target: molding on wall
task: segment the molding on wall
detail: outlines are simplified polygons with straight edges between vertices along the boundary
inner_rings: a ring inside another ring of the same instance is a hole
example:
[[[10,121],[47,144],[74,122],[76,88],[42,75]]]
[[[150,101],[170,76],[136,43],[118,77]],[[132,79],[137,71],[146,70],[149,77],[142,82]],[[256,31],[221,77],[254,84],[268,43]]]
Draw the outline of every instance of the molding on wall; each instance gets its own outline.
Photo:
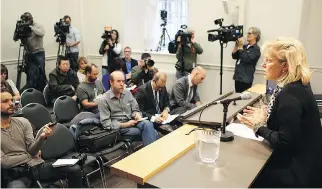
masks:
[[[8,65],[12,65],[17,64],[18,59],[10,59],[8,60],[1,60],[1,64]],[[55,59],[57,59],[57,55],[48,55],[50,56],[45,56],[45,61],[57,60]]]

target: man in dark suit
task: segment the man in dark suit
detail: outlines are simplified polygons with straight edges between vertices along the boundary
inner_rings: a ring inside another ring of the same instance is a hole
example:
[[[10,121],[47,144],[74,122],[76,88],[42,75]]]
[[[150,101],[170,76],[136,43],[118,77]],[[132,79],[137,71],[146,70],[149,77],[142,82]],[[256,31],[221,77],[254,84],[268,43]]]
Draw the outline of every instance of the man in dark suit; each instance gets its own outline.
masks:
[[[177,80],[173,87],[172,92],[170,98],[171,114],[180,114],[184,113],[189,110],[192,109],[201,104],[199,95],[197,91],[197,86],[202,83],[206,76],[206,72],[205,71],[202,67],[198,66],[194,68],[190,75],[181,78]]]
[[[131,78],[131,74],[132,68],[138,65],[138,61],[134,59],[131,58],[131,48],[129,47],[125,47],[124,50],[124,58],[121,59],[125,62],[125,66],[123,67],[123,71],[126,75],[126,79],[129,80]]]
[[[167,77],[164,72],[157,72],[154,76],[152,80],[139,87],[138,91],[135,96],[136,99],[139,105],[140,110],[142,111],[143,117],[148,117],[149,120],[154,123],[155,128],[161,132],[161,133],[166,134],[174,130],[172,128],[170,125],[162,125],[162,122],[167,119],[170,110],[170,106],[168,93],[166,87],[165,88]],[[155,114],[160,114],[160,116],[155,116]]]

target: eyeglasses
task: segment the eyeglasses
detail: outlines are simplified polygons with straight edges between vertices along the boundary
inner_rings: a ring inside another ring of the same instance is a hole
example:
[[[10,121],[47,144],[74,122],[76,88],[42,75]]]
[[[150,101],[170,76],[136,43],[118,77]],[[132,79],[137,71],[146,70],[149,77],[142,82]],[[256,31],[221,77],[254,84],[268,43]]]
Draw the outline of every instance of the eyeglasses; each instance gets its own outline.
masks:
[[[132,51],[123,51],[125,52],[129,52],[130,53]]]

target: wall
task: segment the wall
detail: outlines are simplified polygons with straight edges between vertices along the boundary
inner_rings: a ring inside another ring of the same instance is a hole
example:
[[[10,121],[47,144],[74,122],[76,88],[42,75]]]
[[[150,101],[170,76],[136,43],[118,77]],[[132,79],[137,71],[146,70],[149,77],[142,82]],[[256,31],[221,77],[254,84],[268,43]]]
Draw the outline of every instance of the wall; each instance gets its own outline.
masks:
[[[51,1],[31,0],[27,1],[17,0],[2,0],[1,15],[1,56],[1,63],[12,64],[9,69],[11,78],[15,79],[15,64],[18,54],[18,43],[12,42],[12,36],[16,21],[23,12],[30,11],[33,15],[36,21],[44,25],[46,32],[44,43],[46,51],[46,67],[47,73],[55,67],[55,56],[57,52],[57,45],[54,37],[53,24],[66,14],[72,16],[72,24],[80,30],[82,35],[81,54],[87,56],[90,61],[100,65],[102,62],[98,50],[102,41],[101,36],[105,25],[110,25],[120,32],[120,42],[123,47],[128,46],[132,47],[133,57],[139,59],[140,55],[146,48],[147,41],[145,31],[149,29],[149,23],[153,15],[147,15],[155,6],[155,0],[120,0],[116,1],[108,0],[61,0]],[[261,44],[267,40],[273,39],[279,36],[286,36],[300,39],[306,48],[310,66],[313,70],[312,87],[315,93],[322,93],[322,85],[317,84],[322,77],[322,67],[320,61],[322,57],[319,46],[322,42],[322,22],[318,20],[322,15],[322,1],[318,0],[228,0],[230,12],[238,6],[238,24],[243,24],[245,29],[244,33],[247,33],[247,27],[258,26],[262,32],[262,39]],[[196,40],[202,45],[204,52],[198,59],[198,63],[207,69],[207,78],[200,88],[201,97],[205,100],[211,100],[213,94],[219,94],[220,53],[219,42],[207,42],[207,30],[218,28],[213,21],[218,18],[224,18],[224,26],[236,22],[236,18],[225,14],[221,0],[188,0],[188,26],[196,31]],[[231,58],[231,53],[234,44],[230,42],[224,50],[223,66],[223,93],[234,89],[234,84],[232,77],[235,63]],[[156,61],[156,65],[159,69],[174,73],[175,55],[153,52],[151,57]],[[254,83],[264,83],[263,71],[258,62]]]

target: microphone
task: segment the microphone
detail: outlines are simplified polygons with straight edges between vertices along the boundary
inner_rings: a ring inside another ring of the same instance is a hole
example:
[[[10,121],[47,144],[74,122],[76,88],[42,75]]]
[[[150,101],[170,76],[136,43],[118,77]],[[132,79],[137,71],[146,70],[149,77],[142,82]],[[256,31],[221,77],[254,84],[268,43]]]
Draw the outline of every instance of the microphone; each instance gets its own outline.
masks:
[[[227,99],[216,101],[213,102],[208,105],[224,104],[228,104],[232,102],[232,101],[243,100],[247,100],[251,99],[251,94],[249,92],[245,92],[243,93],[239,96],[231,99]]]

